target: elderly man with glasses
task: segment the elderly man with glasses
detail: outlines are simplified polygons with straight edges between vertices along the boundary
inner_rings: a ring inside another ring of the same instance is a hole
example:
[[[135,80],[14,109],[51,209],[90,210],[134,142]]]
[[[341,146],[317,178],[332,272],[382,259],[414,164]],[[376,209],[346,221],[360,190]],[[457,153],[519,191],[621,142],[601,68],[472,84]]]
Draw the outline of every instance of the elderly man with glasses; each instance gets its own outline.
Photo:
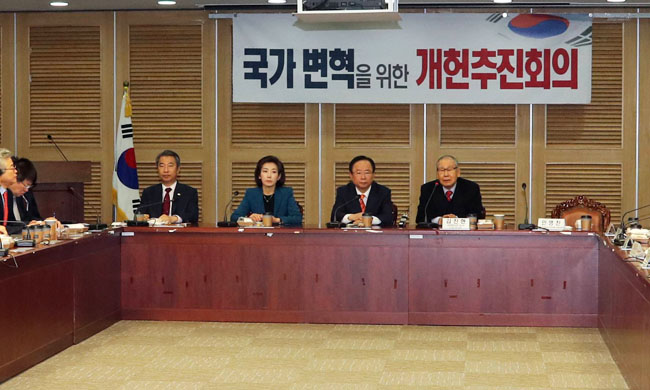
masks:
[[[0,203],[3,205],[0,208],[0,233],[7,234],[7,230],[11,233],[22,230],[22,227],[16,224],[11,224],[7,221],[16,221],[13,212],[13,197],[9,189],[10,186],[16,183],[17,172],[12,159],[12,153],[8,150],[0,147]]]
[[[474,214],[479,218],[485,218],[479,185],[472,181],[460,177],[460,170],[458,161],[454,156],[444,155],[436,161],[437,179],[422,185],[417,214],[416,222],[439,223],[441,217],[466,217],[470,214]]]

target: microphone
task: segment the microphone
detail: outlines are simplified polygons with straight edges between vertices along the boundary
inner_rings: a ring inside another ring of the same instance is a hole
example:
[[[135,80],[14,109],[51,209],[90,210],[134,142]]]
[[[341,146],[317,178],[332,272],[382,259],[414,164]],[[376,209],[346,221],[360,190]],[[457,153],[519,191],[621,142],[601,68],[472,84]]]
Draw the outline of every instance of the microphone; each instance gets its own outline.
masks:
[[[239,191],[235,190],[232,196],[226,206],[224,210],[224,216],[223,221],[218,222],[217,225],[219,227],[234,227],[238,226],[237,222],[229,221],[228,216],[228,210],[234,200],[235,197],[239,195]]]
[[[438,187],[439,186],[439,182],[437,179],[434,183],[434,188],[429,196],[429,197],[425,205],[425,209],[424,210],[425,214],[425,218],[424,221],[417,224],[416,228],[437,228],[440,226],[436,223],[430,222],[428,218],[428,214],[427,212],[428,206],[431,200],[434,193]]]
[[[528,187],[524,181],[522,184],[522,190],[523,190],[526,203],[524,223],[518,225],[518,230],[531,230],[536,228],[535,224],[533,224],[529,223],[528,219],[529,207],[529,202],[526,189]]]
[[[344,206],[352,202],[360,199],[360,195],[357,194],[355,197],[345,202],[337,207],[334,211],[333,215],[334,221],[327,222],[326,225],[327,228],[337,228],[343,226],[342,222],[337,221],[337,212]]]
[[[59,147],[52,136],[49,133],[46,138],[52,143],[61,155],[66,162],[69,162],[68,158],[65,155]]]
[[[100,221],[101,215],[97,209],[94,205],[88,202],[71,186],[69,186],[68,189],[76,198],[81,200],[84,205],[89,205],[97,215],[95,224],[89,224],[89,230],[103,230],[107,228],[107,224],[101,223]]]

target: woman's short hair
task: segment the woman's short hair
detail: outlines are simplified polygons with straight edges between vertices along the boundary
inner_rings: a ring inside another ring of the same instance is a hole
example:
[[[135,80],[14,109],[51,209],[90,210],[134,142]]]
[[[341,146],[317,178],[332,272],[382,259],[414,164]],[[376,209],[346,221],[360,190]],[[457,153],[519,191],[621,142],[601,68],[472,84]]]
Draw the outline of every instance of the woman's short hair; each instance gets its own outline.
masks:
[[[285,171],[283,163],[275,156],[270,155],[262,158],[258,161],[255,171],[255,181],[258,187],[262,187],[262,182],[259,177],[261,173],[262,167],[265,163],[273,163],[277,166],[279,178],[275,186],[279,187],[283,186],[285,182]]]

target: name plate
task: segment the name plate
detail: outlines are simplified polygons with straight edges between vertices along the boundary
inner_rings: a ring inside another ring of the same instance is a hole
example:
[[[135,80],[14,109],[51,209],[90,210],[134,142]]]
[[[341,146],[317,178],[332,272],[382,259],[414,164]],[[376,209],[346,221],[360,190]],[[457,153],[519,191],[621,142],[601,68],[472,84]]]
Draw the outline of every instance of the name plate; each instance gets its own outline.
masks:
[[[538,227],[552,231],[562,231],[565,229],[566,223],[564,219],[543,218],[539,218],[537,223]]]
[[[469,218],[442,218],[442,226],[441,230],[470,230],[470,225]]]

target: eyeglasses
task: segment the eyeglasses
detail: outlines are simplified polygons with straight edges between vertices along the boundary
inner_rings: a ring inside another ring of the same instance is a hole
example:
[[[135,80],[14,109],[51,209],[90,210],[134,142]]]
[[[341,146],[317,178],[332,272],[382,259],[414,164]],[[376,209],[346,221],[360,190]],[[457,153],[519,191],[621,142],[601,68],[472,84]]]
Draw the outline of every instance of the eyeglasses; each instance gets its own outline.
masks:
[[[34,186],[33,184],[28,185],[26,184],[24,183],[26,182],[21,182],[22,186],[27,190],[28,190]]]
[[[457,167],[449,168],[439,168],[438,167],[437,172],[442,173],[450,173],[456,170],[459,167],[455,166]]]

